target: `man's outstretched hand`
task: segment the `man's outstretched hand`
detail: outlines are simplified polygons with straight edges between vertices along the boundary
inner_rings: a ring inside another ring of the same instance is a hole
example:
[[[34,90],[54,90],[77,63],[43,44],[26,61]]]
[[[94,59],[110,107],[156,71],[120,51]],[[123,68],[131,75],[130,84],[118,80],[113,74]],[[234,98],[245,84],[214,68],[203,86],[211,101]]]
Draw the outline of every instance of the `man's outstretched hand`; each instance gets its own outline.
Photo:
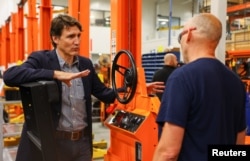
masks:
[[[163,93],[163,92],[165,88],[165,82],[150,82],[152,83],[147,83],[146,85],[147,89],[147,93],[149,94],[162,93]]]
[[[71,84],[71,80],[76,78],[80,78],[83,77],[88,76],[88,75],[90,72],[90,70],[86,69],[88,70],[80,71],[82,72],[73,73],[61,71],[54,71],[54,78],[63,82],[69,86],[70,88]]]

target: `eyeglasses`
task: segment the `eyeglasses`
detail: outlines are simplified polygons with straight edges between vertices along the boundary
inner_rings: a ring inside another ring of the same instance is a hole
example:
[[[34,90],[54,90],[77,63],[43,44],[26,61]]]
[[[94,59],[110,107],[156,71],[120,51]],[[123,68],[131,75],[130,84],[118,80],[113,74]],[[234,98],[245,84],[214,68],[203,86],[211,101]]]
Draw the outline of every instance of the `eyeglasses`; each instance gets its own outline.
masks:
[[[188,33],[193,30],[196,30],[196,27],[194,27],[184,30],[179,34],[178,38],[178,42],[179,44],[181,40],[183,35],[187,34]]]

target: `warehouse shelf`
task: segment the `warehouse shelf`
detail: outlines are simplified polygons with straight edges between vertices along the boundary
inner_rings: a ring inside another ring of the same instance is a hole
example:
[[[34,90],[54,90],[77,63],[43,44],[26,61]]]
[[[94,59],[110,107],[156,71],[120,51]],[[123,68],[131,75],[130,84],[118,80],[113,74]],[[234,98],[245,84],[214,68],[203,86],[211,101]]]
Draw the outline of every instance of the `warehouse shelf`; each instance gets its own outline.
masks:
[[[229,6],[227,9],[228,20],[229,28],[227,29],[229,32],[228,34],[229,38],[227,38],[226,43],[226,50],[228,54],[229,58],[233,58],[237,59],[246,58],[246,59],[250,57],[250,45],[249,47],[250,41],[250,24],[245,22],[249,22],[250,18],[250,2],[249,0],[247,1],[239,0],[239,3],[235,5]],[[231,25],[235,22],[237,22],[236,27],[237,28],[233,28]]]
[[[229,14],[237,12],[243,11],[247,9],[250,9],[250,2],[245,2],[247,3],[244,3],[236,5],[231,6],[227,8],[227,13]]]
[[[230,51],[228,51],[228,53],[229,57],[233,57],[231,58],[235,57],[237,58],[242,57],[240,58],[246,57],[250,57],[250,50],[234,50],[236,51],[232,50]]]
[[[153,76],[155,72],[163,67],[164,63],[164,55],[168,53],[166,52],[162,52],[158,53],[151,53],[143,54],[142,57],[142,66],[144,69],[146,82],[148,83],[152,81]],[[174,51],[175,52],[170,52],[176,55],[178,62],[180,59],[180,54],[178,50],[178,52]]]
[[[3,138],[3,140],[4,141],[0,142],[0,157],[0,161],[14,161],[15,159],[15,155],[17,148],[17,146],[15,146],[19,143],[19,139],[21,134],[22,126],[23,122],[9,123],[3,123],[3,119],[4,118],[1,118],[0,130],[0,138]],[[15,100],[9,101],[11,100],[0,99],[0,116],[2,117],[3,115],[3,109],[5,109],[14,105],[21,105],[21,101],[19,100]],[[7,138],[7,143],[6,141]],[[9,138],[9,143],[8,141]]]

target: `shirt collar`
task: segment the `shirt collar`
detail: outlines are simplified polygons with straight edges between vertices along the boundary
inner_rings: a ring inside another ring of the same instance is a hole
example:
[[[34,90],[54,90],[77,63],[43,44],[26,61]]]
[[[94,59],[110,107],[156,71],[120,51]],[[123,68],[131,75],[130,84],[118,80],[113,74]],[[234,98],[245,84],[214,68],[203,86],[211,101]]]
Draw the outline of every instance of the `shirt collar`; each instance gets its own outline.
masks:
[[[59,62],[60,67],[63,68],[64,66],[68,66],[68,65],[62,57],[58,54],[57,49],[56,52]],[[77,65],[79,64],[79,60],[77,56],[74,56],[74,60],[72,64],[72,66]]]

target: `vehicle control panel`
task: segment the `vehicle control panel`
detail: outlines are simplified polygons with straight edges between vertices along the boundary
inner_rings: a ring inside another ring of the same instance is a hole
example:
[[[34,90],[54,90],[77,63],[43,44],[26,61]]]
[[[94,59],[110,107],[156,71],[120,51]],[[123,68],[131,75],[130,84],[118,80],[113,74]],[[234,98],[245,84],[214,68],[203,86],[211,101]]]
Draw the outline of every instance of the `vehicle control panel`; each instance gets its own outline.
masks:
[[[109,121],[109,124],[111,124],[115,126],[131,132],[135,132],[144,120],[145,118],[145,116],[140,115],[129,112],[122,110],[116,110],[114,115],[113,115]]]

